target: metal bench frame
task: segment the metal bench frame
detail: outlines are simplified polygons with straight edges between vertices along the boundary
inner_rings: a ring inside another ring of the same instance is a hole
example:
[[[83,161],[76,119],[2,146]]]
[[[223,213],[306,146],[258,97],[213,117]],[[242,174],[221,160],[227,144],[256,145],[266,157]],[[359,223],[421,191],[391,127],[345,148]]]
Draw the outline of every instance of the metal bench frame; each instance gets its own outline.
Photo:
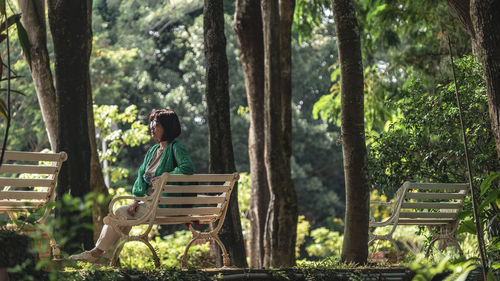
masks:
[[[120,196],[113,199],[109,205],[110,213],[103,219],[104,223],[111,226],[120,236],[109,265],[116,266],[119,254],[125,243],[131,241],[141,241],[151,250],[156,267],[160,267],[160,260],[148,237],[153,225],[189,224],[189,229],[192,234],[192,238],[185,249],[181,264],[182,268],[186,268],[188,250],[195,240],[202,239],[209,239],[214,241],[221,247],[224,267],[228,267],[230,263],[229,256],[218,234],[224,222],[232,190],[239,177],[238,173],[230,174],[210,174],[176,175],[164,173],[159,180],[155,182],[153,186],[154,192],[149,196],[142,197],[126,196]],[[148,209],[145,215],[137,219],[128,220],[116,213],[116,202],[123,199],[143,201]],[[119,227],[148,225],[147,229],[139,235],[133,236],[123,232]],[[198,231],[192,224],[211,225],[217,222],[216,228],[210,227],[210,231],[206,232]],[[184,194],[188,192],[197,197],[172,197],[172,194]],[[167,192],[170,196],[161,196]],[[185,208],[186,203],[191,207]]]
[[[7,213],[12,221],[16,220],[16,213],[28,213],[33,212],[43,207],[46,207],[42,216],[34,223],[39,224],[44,224],[52,209],[46,206],[55,200],[56,192],[56,182],[63,162],[67,160],[67,156],[66,152],[54,153],[22,152],[16,151],[5,151],[4,160],[0,168],[0,174],[5,175],[0,178],[0,213]],[[51,232],[44,228],[43,230],[49,238],[49,242],[52,249],[53,258],[56,260],[60,259],[60,250]],[[1,227],[12,230],[17,230],[19,229],[14,223]],[[36,175],[36,178],[20,178],[19,175]],[[41,186],[46,191],[39,191]]]
[[[436,241],[440,241],[440,250],[450,246],[456,246],[463,257],[463,252],[456,239],[456,233],[459,221],[457,214],[463,207],[465,198],[469,189],[468,183],[412,183],[407,181],[396,192],[395,199],[391,202],[370,201],[370,205],[383,205],[391,207],[391,216],[386,220],[382,222],[377,222],[371,217],[369,227],[374,228],[386,226],[393,226],[389,233],[382,235],[377,235],[369,231],[369,246],[376,240],[388,240],[396,249],[398,261],[400,258],[400,251],[393,237],[394,232],[399,225],[409,225],[426,226],[432,236],[431,242],[429,244],[426,251],[426,256],[428,256],[433,245]],[[434,230],[437,227],[439,231]]]

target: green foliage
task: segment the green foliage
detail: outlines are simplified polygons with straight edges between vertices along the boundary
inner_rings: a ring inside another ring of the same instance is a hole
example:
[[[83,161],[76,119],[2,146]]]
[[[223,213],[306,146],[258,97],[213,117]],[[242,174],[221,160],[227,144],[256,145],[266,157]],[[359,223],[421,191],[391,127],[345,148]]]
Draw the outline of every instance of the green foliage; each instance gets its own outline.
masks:
[[[299,0],[295,2],[294,22],[292,28],[292,33],[296,35],[298,39],[299,44],[301,44],[312,37],[314,32],[314,28],[320,25],[325,20],[326,16],[326,12],[331,4],[330,0]]]
[[[311,244],[306,247],[306,251],[310,256],[315,257],[325,258],[331,256],[335,256],[340,257],[340,251],[342,248],[343,240],[343,236],[338,232],[330,231],[323,227],[311,230],[311,235],[315,242]]]
[[[100,106],[94,105],[94,113],[95,125],[98,132],[97,139],[106,143],[107,150],[98,149],[99,157],[101,162],[108,161],[111,165],[117,162],[119,155],[124,148],[138,146],[147,143],[150,139],[148,132],[148,127],[137,120],[138,111],[135,105],[128,106],[123,112],[119,112],[117,105],[102,105]],[[108,166],[108,170],[103,172],[111,175],[111,183],[117,183],[123,178],[129,176],[129,170],[124,167]]]
[[[406,90],[405,98],[390,105],[402,109],[402,114],[400,119],[392,124],[387,132],[374,138],[374,142],[369,148],[369,166],[372,183],[374,187],[386,190],[395,190],[406,180],[420,181],[453,182],[462,182],[467,181],[464,153],[458,113],[453,83],[448,82],[440,85],[432,92],[427,91],[423,85],[419,75],[416,74],[406,81]],[[464,116],[466,132],[470,151],[473,174],[480,175],[499,169],[495,154],[494,139],[491,132],[488,112],[486,90],[479,65],[471,57],[457,61],[459,88]]]

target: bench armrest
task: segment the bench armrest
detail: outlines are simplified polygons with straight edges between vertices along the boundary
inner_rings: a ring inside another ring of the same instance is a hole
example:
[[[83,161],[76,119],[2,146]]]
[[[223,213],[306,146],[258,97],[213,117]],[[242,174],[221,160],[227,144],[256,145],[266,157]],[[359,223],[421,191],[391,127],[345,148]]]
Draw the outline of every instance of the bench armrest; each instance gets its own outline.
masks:
[[[113,198],[110,202],[108,208],[109,208],[109,212],[110,214],[114,214],[113,209],[114,206],[117,201],[122,200],[133,200],[146,202],[147,201],[152,200],[152,196],[139,197],[131,196],[120,196]]]
[[[380,205],[391,206],[395,203],[393,202],[374,201],[370,201],[370,205]]]

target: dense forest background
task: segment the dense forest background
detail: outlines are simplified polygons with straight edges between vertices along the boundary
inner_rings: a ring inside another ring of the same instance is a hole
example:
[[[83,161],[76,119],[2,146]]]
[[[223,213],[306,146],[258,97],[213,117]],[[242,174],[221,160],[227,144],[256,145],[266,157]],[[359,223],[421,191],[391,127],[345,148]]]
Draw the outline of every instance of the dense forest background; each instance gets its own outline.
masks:
[[[122,122],[124,117],[111,118],[134,104],[138,110],[137,119],[143,124],[147,124],[147,117],[152,110],[165,107],[174,109],[180,115],[183,129],[180,139],[188,149],[198,173],[208,172],[208,128],[205,114],[203,36],[203,1],[106,1],[93,1],[93,46],[90,67],[94,105],[117,105],[112,115],[110,109],[102,109],[96,112],[97,129],[106,132],[109,159],[117,160],[109,165],[116,171],[110,182],[111,187],[131,187],[144,153],[155,143],[151,141],[144,145],[146,131],[136,131],[138,140],[133,141],[120,133],[130,129],[133,122]],[[304,214],[311,223],[318,226],[333,225],[333,218],[343,218],[344,185],[341,152],[341,145],[336,143],[339,137],[339,130],[337,126],[314,117],[312,112],[315,102],[323,95],[328,94],[331,83],[329,66],[337,60],[337,52],[333,35],[334,29],[330,18],[326,17],[323,24],[315,28],[311,41],[299,43],[296,34],[293,43],[292,65],[293,121],[293,153],[292,160],[293,178],[300,200],[299,213]],[[13,87],[26,95],[14,95],[12,127],[8,149],[26,151],[39,151],[50,147],[28,66],[22,60],[20,47],[16,46],[14,69],[20,78],[14,81]],[[248,147],[248,108],[241,65],[239,59],[233,26],[234,3],[227,1],[225,12],[231,107],[231,125],[237,172],[249,172]],[[102,143],[98,130],[98,146]],[[51,54],[51,41],[49,37],[48,47]]]
[[[448,42],[452,45],[452,55],[461,58],[472,53],[471,40],[444,1],[401,1],[361,0],[355,2],[361,37],[364,70],[366,139],[371,187],[389,196],[406,180],[439,181],[467,181],[459,124],[451,79]],[[173,108],[180,115],[183,130],[180,139],[188,149],[198,173],[208,172],[208,130],[205,97],[205,62],[203,39],[203,1],[117,0],[94,0],[92,8],[92,28],[93,36],[90,70],[98,146],[108,185],[130,189],[144,154],[154,144],[148,139],[147,118],[152,109]],[[296,4],[292,38],[292,121],[293,127],[292,176],[298,199],[299,215],[304,215],[313,229],[323,227],[342,232],[345,206],[345,193],[340,126],[340,69],[338,61],[337,40],[330,0],[298,0]],[[479,66],[471,57],[458,60],[458,80],[465,82],[460,89],[464,96],[465,118],[471,143],[475,178],[479,183],[489,172],[499,170],[488,115],[486,90]],[[16,73],[12,88],[22,93],[13,96],[12,120],[8,150],[39,151],[50,148],[49,142],[31,78],[29,67],[23,60],[21,46],[14,46],[12,70]],[[235,10],[234,1],[224,1],[226,49],[229,66],[229,87],[232,136],[236,168],[239,173],[249,173],[248,140],[249,112],[243,74],[237,46],[233,20]],[[47,32],[49,54],[53,54],[52,40]]]

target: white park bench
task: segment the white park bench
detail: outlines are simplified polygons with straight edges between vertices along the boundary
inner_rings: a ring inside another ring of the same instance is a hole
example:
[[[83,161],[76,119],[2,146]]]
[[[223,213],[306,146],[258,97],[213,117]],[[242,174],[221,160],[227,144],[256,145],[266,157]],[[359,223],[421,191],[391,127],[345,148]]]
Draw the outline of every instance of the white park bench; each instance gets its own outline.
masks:
[[[44,224],[52,208],[50,203],[54,201],[56,193],[56,183],[62,163],[68,158],[66,152],[54,153],[22,152],[12,151],[5,151],[4,160],[0,168],[0,213],[7,213],[12,223],[20,213],[29,215],[39,210],[44,207],[43,214],[35,223],[40,224]],[[54,259],[60,259],[60,253],[59,248],[53,236],[46,228],[42,228],[46,233],[49,239]],[[14,230],[19,228],[14,224],[8,222],[2,228]]]
[[[116,267],[119,254],[125,243],[131,241],[140,241],[147,245],[152,252],[156,268],[160,266],[160,260],[155,250],[149,242],[149,233],[154,225],[187,224],[192,234],[192,238],[185,249],[181,264],[182,268],[186,268],[188,250],[195,240],[202,239],[209,239],[215,241],[220,247],[223,253],[223,263],[226,268],[230,263],[229,256],[223,244],[219,238],[218,234],[224,222],[232,190],[239,177],[238,173],[230,174],[209,174],[177,175],[165,173],[153,185],[154,192],[149,196],[142,197],[126,196],[120,196],[113,199],[109,205],[110,213],[104,219],[104,223],[114,228],[121,236],[109,264]],[[148,209],[145,215],[137,219],[128,220],[116,213],[117,202],[125,199],[143,201]],[[135,236],[122,232],[120,227],[146,225],[147,229],[142,233]],[[197,231],[198,225],[210,225],[210,231]],[[211,227],[213,223],[217,223],[216,228]],[[191,197],[185,197],[188,192]]]
[[[371,201],[369,205],[385,205],[391,207],[391,216],[386,220],[381,222],[377,222],[371,219],[369,225],[370,229],[375,229],[379,227],[392,226],[391,230],[386,235],[375,234],[370,231],[369,236],[369,246],[376,240],[389,240],[396,249],[397,258],[400,259],[400,251],[393,237],[394,232],[398,226],[407,225],[426,226],[432,236],[431,242],[429,244],[426,251],[426,256],[428,256],[432,246],[436,241],[440,241],[440,248],[445,248],[449,246],[456,246],[463,257],[463,253],[456,239],[456,232],[459,220],[457,215],[464,205],[464,200],[470,186],[466,183],[412,183],[407,181],[397,190],[394,201],[386,202]]]

